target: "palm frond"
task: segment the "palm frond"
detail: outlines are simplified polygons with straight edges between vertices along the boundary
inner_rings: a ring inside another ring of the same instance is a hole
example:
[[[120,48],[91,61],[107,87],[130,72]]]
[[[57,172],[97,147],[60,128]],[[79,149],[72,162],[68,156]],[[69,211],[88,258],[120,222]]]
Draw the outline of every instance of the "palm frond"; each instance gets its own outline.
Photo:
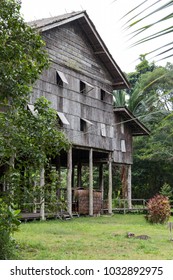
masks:
[[[163,0],[157,0],[156,2],[150,5],[134,16],[125,22],[123,26],[125,26],[134,19],[145,12],[153,6],[159,2]],[[121,18],[122,19],[126,16],[131,13],[138,8],[142,6],[142,4],[143,4],[149,0],[147,0],[141,3],[141,4],[137,6]],[[129,28],[129,26],[125,27],[128,28]]]
[[[139,40],[130,46],[132,47],[136,46],[145,42],[150,41],[159,37],[162,36],[166,35],[172,32],[173,32],[173,26],[169,27],[160,31],[150,35],[146,37]]]
[[[173,19],[173,12],[170,7],[173,7],[173,0],[170,0],[165,3],[161,0],[155,0],[153,4],[151,1],[147,0],[144,1],[140,0],[140,4],[137,5],[132,9],[125,14],[121,19],[127,19],[123,25],[123,29],[127,32],[127,30],[133,30],[128,35],[131,42],[130,47],[134,47],[140,44],[143,44],[149,41],[168,35],[173,32],[172,21],[169,25],[169,20]],[[157,55],[157,57],[163,55],[162,59],[160,60],[166,59],[172,56],[173,54],[165,55],[167,53],[171,51],[171,50],[168,46],[173,43],[170,38],[170,42],[162,40],[164,41],[160,44],[159,48],[149,50],[145,53],[149,54],[152,53]],[[143,33],[145,34],[146,30],[149,35],[143,37],[144,38],[136,40],[135,38],[139,37],[140,38]],[[153,19],[153,16],[158,14],[160,19],[156,19],[152,23],[150,19]],[[151,31],[150,35],[148,30],[153,30],[156,25],[159,29],[155,32]],[[163,23],[167,23],[167,27],[162,28],[159,24]],[[160,12],[166,12],[167,14],[160,18]],[[159,53],[155,52],[163,48],[167,48]],[[144,20],[150,22],[147,24],[142,24]],[[140,26],[137,28],[135,27]]]
[[[130,39],[130,40],[138,35],[143,32],[147,30],[147,29],[152,27],[157,24],[162,22],[163,21],[169,20],[169,19],[173,18],[173,13],[170,14],[165,17],[164,17],[161,19],[153,23],[149,24],[137,29],[137,30],[134,31],[129,34],[134,34]]]
[[[137,24],[145,19],[148,19],[146,18],[150,17],[158,12],[162,11],[162,10],[167,8],[171,6],[172,4],[173,6],[173,0],[169,1],[169,2],[165,4],[160,7],[157,8],[153,11],[149,13],[141,18],[139,18],[135,21],[130,23],[128,27],[130,28],[131,27]],[[157,1],[152,5],[150,7],[158,3],[159,2],[161,1]],[[140,13],[136,16],[134,17],[137,17]],[[142,14],[144,12],[143,10]]]

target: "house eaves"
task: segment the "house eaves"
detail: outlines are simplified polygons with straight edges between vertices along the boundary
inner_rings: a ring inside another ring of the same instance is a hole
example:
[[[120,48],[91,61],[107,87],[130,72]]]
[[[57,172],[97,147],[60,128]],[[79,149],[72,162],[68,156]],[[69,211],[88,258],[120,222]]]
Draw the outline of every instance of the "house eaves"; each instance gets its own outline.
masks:
[[[126,123],[131,129],[133,137],[134,136],[140,136],[149,135],[150,133],[150,132],[146,126],[142,123],[140,122],[138,118],[137,118],[125,107],[118,107],[114,109],[114,113],[119,114],[122,118],[125,124]]]
[[[41,32],[43,32],[74,21],[77,21],[81,27],[85,35],[89,41],[93,49],[94,53],[102,62],[106,68],[112,78],[113,82],[112,85],[114,89],[114,90],[130,88],[130,87],[129,83],[124,74],[119,67],[113,58],[106,46],[103,40],[102,40],[93,23],[90,19],[86,11],[83,11],[79,12],[74,12],[59,16],[34,21],[27,23],[32,27],[33,27],[37,29]]]

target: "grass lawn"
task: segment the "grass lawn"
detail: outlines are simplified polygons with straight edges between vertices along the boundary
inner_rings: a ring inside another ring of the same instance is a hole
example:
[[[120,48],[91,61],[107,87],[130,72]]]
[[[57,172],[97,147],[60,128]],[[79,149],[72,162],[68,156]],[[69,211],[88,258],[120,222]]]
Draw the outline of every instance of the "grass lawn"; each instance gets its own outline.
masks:
[[[19,245],[18,254],[20,260],[104,260],[102,259],[111,260],[135,259],[140,260],[159,260],[173,260],[173,241],[170,241],[170,233],[166,225],[154,225],[147,223],[143,215],[127,214],[128,215],[118,214],[112,216],[90,217],[83,217],[77,218],[67,221],[54,220],[42,222],[32,222],[22,223],[19,231],[15,233],[15,238]],[[127,232],[131,232],[137,235],[147,235],[151,237],[149,240],[144,240],[126,237]],[[173,217],[169,220],[173,222]]]

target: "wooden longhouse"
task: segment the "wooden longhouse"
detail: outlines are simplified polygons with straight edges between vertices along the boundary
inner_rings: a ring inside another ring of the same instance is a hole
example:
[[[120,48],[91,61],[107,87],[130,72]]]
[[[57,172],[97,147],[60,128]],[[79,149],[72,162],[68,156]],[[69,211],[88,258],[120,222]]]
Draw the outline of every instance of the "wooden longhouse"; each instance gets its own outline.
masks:
[[[44,71],[34,86],[34,90],[30,101],[32,105],[38,97],[45,96],[52,104],[52,106],[57,112],[61,126],[72,145],[70,149],[67,153],[61,153],[59,161],[61,166],[67,166],[67,196],[68,212],[72,215],[72,189],[81,187],[81,171],[82,165],[88,164],[89,168],[88,207],[88,214],[92,216],[95,212],[93,204],[94,199],[93,184],[93,166],[99,165],[99,188],[103,193],[103,165],[107,163],[109,172],[108,207],[108,213],[112,214],[112,164],[123,164],[127,169],[127,174],[126,179],[128,183],[128,196],[130,206],[131,194],[131,176],[132,154],[132,137],[138,135],[148,135],[148,129],[138,120],[137,120],[127,108],[114,108],[113,103],[113,90],[125,89],[129,88],[129,83],[121,70],[114,60],[106,46],[86,12],[81,12],[73,12],[60,16],[34,21],[30,23],[31,27],[38,29],[46,43],[46,47],[50,57],[51,63],[49,69]],[[77,167],[77,185],[73,186],[73,173],[74,167]]]

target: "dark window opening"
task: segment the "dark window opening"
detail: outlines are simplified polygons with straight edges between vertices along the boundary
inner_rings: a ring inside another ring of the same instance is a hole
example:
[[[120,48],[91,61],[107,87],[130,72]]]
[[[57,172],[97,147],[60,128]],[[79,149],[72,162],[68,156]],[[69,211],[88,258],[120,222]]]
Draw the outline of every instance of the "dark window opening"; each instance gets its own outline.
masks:
[[[58,127],[63,128],[63,123],[59,117],[57,115],[58,123]]]
[[[81,93],[85,94],[86,92],[86,84],[82,81],[80,81],[80,93]]]
[[[86,122],[82,119],[80,119],[80,131],[85,132],[86,130]]]
[[[68,82],[63,72],[59,71],[56,71],[56,82],[58,86],[63,87],[64,82],[66,84],[68,84]]]
[[[56,81],[58,86],[63,87],[63,82],[58,73],[56,73]]]
[[[105,92],[102,88],[100,91],[100,97],[103,102],[105,99]]]

